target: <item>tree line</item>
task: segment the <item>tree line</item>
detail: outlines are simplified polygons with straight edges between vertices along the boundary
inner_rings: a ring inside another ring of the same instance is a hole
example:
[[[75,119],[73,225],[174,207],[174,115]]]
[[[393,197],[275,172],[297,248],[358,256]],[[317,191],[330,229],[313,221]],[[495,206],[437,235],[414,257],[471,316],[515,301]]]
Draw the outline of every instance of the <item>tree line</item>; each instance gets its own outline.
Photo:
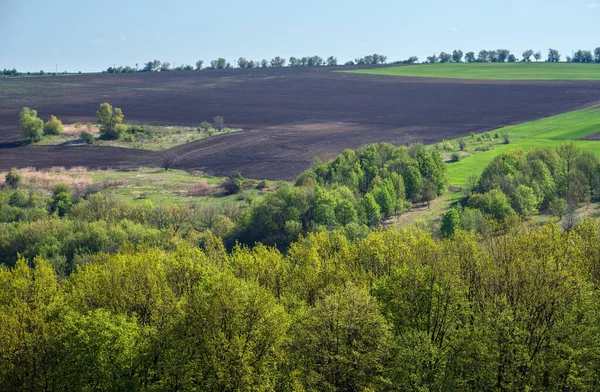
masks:
[[[234,68],[235,65],[223,58],[212,60],[206,68],[203,60],[198,60],[194,66],[184,64],[174,68],[171,63],[154,60],[144,63],[140,68],[138,63],[134,67],[128,66],[110,67],[102,73],[118,73],[151,72],[186,71],[208,69],[225,69]],[[286,66],[293,67],[334,66],[338,66],[338,59],[334,56],[330,56],[325,58],[315,55],[316,56],[292,57],[287,60],[279,56],[274,57],[270,60],[265,59],[259,60],[249,60],[244,57],[240,57],[234,64],[239,68],[255,68],[282,67]],[[376,54],[356,58],[354,61],[348,61],[344,65],[386,64],[387,56]]]

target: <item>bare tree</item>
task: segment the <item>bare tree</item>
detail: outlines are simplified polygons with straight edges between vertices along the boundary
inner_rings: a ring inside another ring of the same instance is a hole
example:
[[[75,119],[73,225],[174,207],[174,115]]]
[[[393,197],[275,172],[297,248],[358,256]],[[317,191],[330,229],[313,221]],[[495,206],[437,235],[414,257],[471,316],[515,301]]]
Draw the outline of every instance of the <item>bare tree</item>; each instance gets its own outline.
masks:
[[[169,151],[165,151],[162,155],[162,162],[161,166],[163,167],[165,171],[169,170],[174,164],[177,160],[178,157],[173,152]]]
[[[217,129],[218,131],[222,131],[224,127],[225,124],[224,119],[222,116],[217,116],[213,118],[213,127]]]

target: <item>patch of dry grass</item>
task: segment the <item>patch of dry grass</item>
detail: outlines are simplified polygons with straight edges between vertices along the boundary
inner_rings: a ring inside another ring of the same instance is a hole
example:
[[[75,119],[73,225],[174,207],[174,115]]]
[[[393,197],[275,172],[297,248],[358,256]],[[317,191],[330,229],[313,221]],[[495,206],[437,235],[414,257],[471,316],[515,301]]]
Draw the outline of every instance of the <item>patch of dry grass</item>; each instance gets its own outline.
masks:
[[[68,184],[75,189],[85,187],[93,183],[93,179],[88,175],[86,167],[75,167],[68,169],[61,167],[53,167],[44,169],[26,168],[16,170],[21,176],[23,181],[23,185],[28,186],[33,186],[50,191],[56,184],[63,183]],[[0,185],[4,185],[7,172],[0,172]]]

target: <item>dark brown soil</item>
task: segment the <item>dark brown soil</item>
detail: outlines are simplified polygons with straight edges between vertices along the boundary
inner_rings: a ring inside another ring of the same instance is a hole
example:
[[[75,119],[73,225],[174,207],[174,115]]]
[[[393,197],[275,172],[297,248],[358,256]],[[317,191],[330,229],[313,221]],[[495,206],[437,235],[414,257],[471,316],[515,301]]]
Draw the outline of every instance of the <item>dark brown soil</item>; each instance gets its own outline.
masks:
[[[44,119],[53,113],[68,123],[93,121],[99,104],[106,101],[122,108],[128,122],[150,124],[195,125],[221,115],[229,126],[243,128],[245,132],[216,137],[174,148],[172,152],[179,156],[175,167],[202,171],[216,175],[227,175],[239,170],[246,178],[291,179],[309,166],[314,157],[331,157],[347,148],[355,148],[367,143],[383,141],[400,144],[417,141],[429,143],[544,117],[590,105],[600,101],[600,82],[500,82],[443,80],[376,76],[331,72],[331,68],[280,68],[270,69],[99,75],[6,79],[0,81],[0,170],[12,167],[78,166],[124,168],[161,165],[163,154],[153,152],[94,147],[36,147],[20,145],[16,124],[19,110],[24,106],[35,108]]]

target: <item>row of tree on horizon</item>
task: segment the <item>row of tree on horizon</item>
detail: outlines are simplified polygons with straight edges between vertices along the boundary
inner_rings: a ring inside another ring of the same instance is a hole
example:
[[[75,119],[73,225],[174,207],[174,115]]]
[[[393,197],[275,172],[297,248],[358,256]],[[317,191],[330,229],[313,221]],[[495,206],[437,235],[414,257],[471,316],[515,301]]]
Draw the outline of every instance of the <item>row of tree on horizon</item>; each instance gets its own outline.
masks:
[[[233,64],[224,58],[213,60],[206,66],[203,60],[198,60],[194,66],[187,64],[175,66],[168,62],[163,62],[157,59],[146,62],[140,68],[137,62],[134,67],[130,66],[112,66],[101,72],[104,73],[164,72],[171,71],[188,71],[208,69],[251,68],[284,67],[338,66],[373,65],[387,64],[387,56],[374,53],[340,64],[335,56],[324,58],[317,55],[300,57],[290,57],[288,61],[284,57],[277,56],[271,59],[251,60],[241,57]],[[445,63],[470,63],[523,62],[540,61],[543,57],[542,52],[530,49],[523,51],[520,60],[509,49],[482,50],[477,53],[471,51],[465,53],[461,50],[457,49],[449,53],[443,51],[426,57],[422,64]],[[600,63],[600,47],[596,47],[593,51],[580,49],[574,52],[572,56],[565,56],[565,62],[582,63]],[[53,74],[43,71],[22,73],[13,68],[0,70],[0,76],[42,75]],[[545,61],[556,63],[561,62],[562,56],[558,50],[549,48]],[[420,59],[416,56],[412,56],[407,59],[393,62],[388,64],[418,64]]]

